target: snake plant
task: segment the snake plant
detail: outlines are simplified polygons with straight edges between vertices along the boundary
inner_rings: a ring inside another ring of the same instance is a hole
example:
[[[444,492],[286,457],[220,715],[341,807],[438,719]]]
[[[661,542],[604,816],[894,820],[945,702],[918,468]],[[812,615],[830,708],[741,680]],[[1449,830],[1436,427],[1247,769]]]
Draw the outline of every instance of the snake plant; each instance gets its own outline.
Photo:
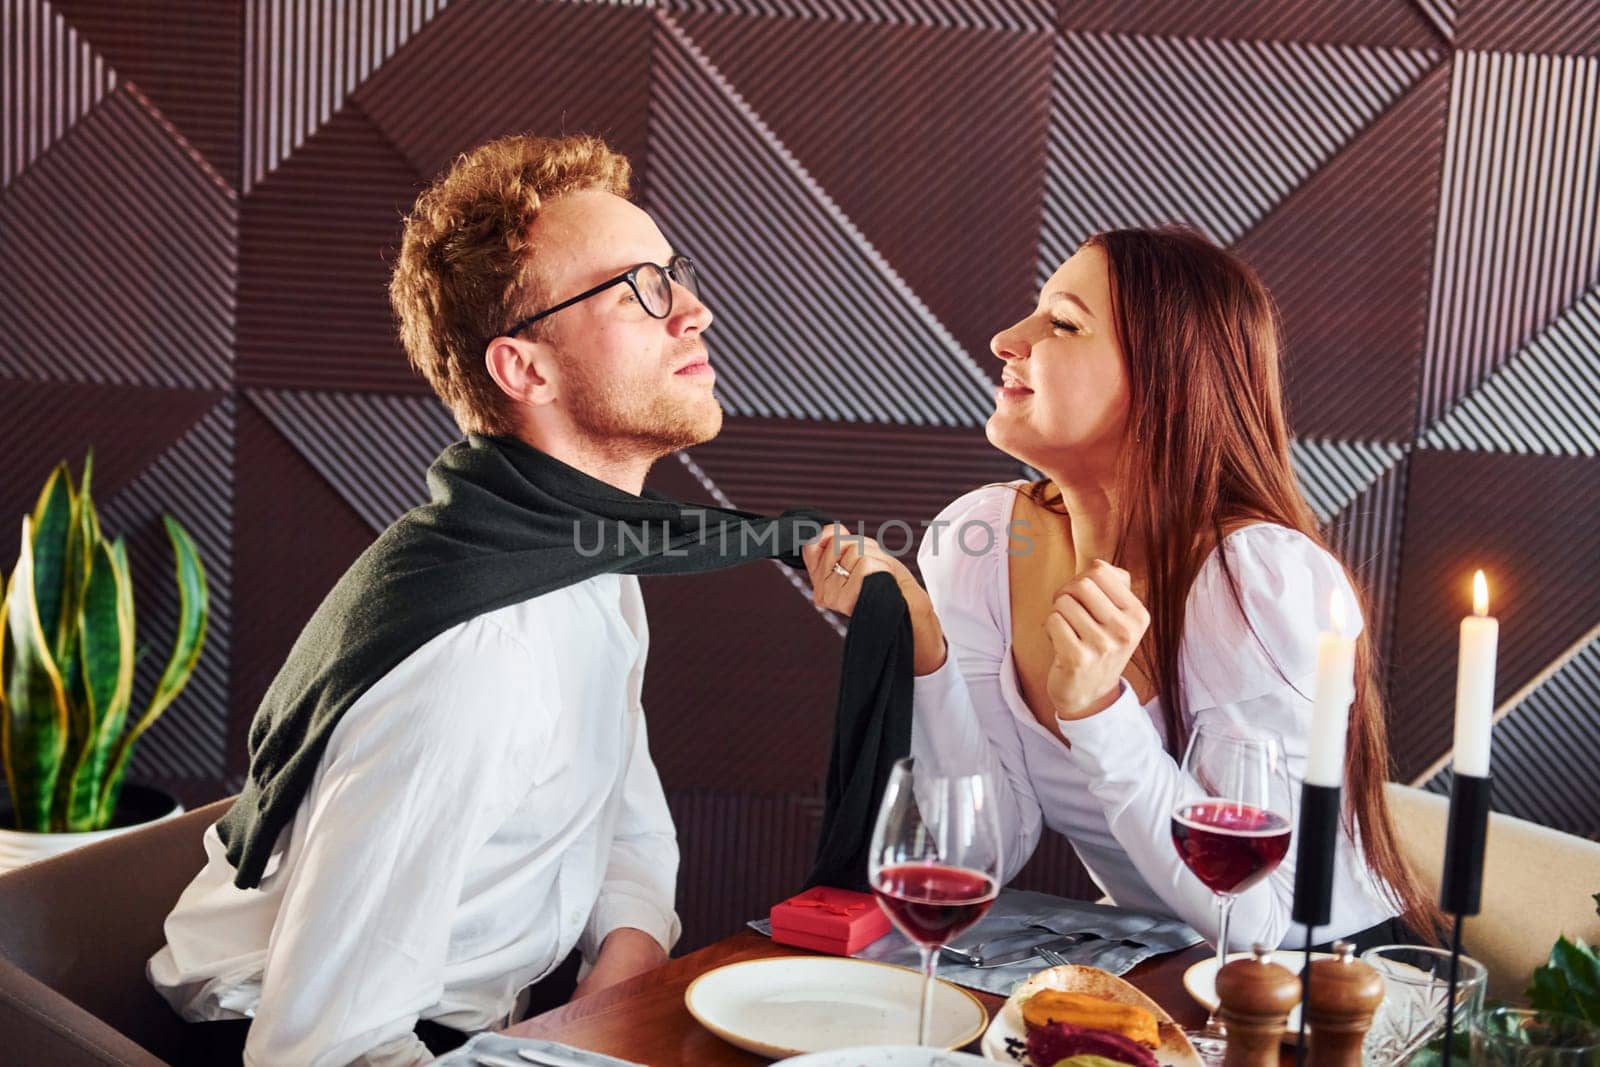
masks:
[[[17,830],[42,832],[83,831],[106,828],[114,814],[131,748],[187,684],[204,643],[208,616],[208,594],[204,569],[189,533],[169,515],[162,518],[174,552],[179,599],[178,624],[170,659],[143,714],[129,724],[136,653],[133,585],[124,538],[106,541],[90,491],[93,453],[85,459],[81,483],[75,486],[65,461],[52,472],[31,515],[23,517],[20,555],[0,602],[0,748]]]

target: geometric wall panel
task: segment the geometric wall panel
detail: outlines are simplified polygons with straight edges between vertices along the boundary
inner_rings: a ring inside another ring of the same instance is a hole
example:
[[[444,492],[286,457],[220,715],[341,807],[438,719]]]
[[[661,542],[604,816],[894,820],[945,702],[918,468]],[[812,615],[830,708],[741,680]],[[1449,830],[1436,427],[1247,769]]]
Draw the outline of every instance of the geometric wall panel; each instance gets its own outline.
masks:
[[[380,529],[426,496],[426,466],[460,432],[400,349],[386,291],[403,219],[426,180],[480,140],[516,133],[596,132],[631,156],[639,199],[677,248],[696,256],[715,324],[706,336],[727,418],[720,438],[656,463],[651,487],[765,513],[804,503],[864,525],[893,549],[967,489],[1031,473],[986,442],[996,371],[988,340],[1033,305],[1039,281],[1090,231],[1131,223],[1188,223],[1227,243],[1267,283],[1282,320],[1281,375],[1295,477],[1327,540],[1363,586],[1405,777],[1428,777],[1450,748],[1455,638],[1473,567],[1486,569],[1501,630],[1497,698],[1532,693],[1497,724],[1498,806],[1585,833],[1600,830],[1570,794],[1600,744],[1593,679],[1600,612],[1600,410],[1600,31],[1591,0],[629,0],[0,0],[0,566],[15,558],[17,528],[52,466],[95,445],[97,497],[132,533],[146,638],[162,626],[169,550],[149,517],[170,509],[196,533],[213,581],[212,640],[195,681],[137,754],[136,773],[201,804],[241,781],[249,720],[308,616]],[[654,647],[645,680],[652,749],[679,824],[685,948],[717,939],[795,888],[810,862],[837,685],[843,620],[813,608],[803,575],[760,562],[706,575],[644,579]],[[1066,840],[1048,833],[1017,885],[1098,896]],[[138,684],[165,663],[156,638]]]
[[[8,572],[17,557],[21,517],[31,512],[51,471],[62,461],[68,462],[75,478],[80,475],[85,454],[91,446],[95,453],[91,492],[97,501],[105,501],[135,479],[153,461],[187,433],[225,395],[217,392],[166,390],[130,390],[125,387],[0,379],[0,454],[8,458],[0,466],[0,561]]]
[[[301,149],[255,187],[243,204],[240,241],[240,303],[236,378],[240,385],[291,388],[342,388],[426,394],[429,386],[412,370],[397,338],[386,290],[393,248],[398,246],[401,221],[422,186],[414,170],[353,103],[326,121]]]
[[[600,135],[635,162],[636,194],[647,172],[648,70],[654,22],[650,11],[601,5],[527,2],[523,0],[479,2],[448,7],[355,91],[353,98],[420,175],[432,176],[467,148],[511,131],[551,134],[586,132]],[[539,42],[537,62],[529,59],[530,44]]]
[[[1589,641],[1494,725],[1492,743],[1494,809],[1580,836],[1594,837],[1600,829],[1600,789],[1594,788],[1596,769],[1600,764],[1600,735],[1593,729],[1600,704],[1600,637]],[[1453,773],[1447,765],[1425,785],[1431,791],[1448,795]],[[1565,783],[1569,788],[1551,789],[1548,783]]]
[[[84,117],[7,190],[0,204],[0,307],[5,309],[5,329],[0,330],[0,372],[9,376],[147,386],[218,388],[230,383],[238,208],[232,191],[217,181],[131,83],[125,82]]]
[[[750,797],[736,791],[681,789],[666,785],[667,803],[678,834],[680,857],[677,909],[685,931],[674,952],[682,955],[739,931],[750,919],[763,918],[771,903],[795,893],[811,869],[822,812],[816,799],[787,796]],[[651,723],[651,750],[656,748],[657,728],[646,704]]]
[[[1168,0],[1068,0],[1061,4],[1061,29],[1101,31],[1180,37],[1310,41],[1341,44],[1423,48],[1436,47],[1448,37],[1439,24],[1453,5],[1451,0],[1295,0]]]
[[[1600,59],[1463,52],[1456,56],[1424,369],[1420,434],[1587,289],[1600,283],[1600,91]]]
[[[253,0],[244,23],[243,114],[246,122],[243,143],[244,192],[249,192],[342,107],[351,92],[444,7],[448,0],[346,0],[331,5],[320,0]]]
[[[1352,501],[1399,461],[1405,450],[1397,445],[1295,438],[1290,441],[1291,458],[1301,491],[1320,522],[1325,524],[1350,505]]]
[[[1457,45],[1463,49],[1581,55],[1600,54],[1600,24],[1592,0],[1462,0]]]
[[[234,500],[234,644],[232,662],[233,715],[228,750],[230,772],[242,773],[246,766],[246,738],[250,719],[303,626],[346,568],[375,539],[372,531],[253,406],[245,402],[238,405],[236,469],[240,472]]]
[[[883,547],[916,570],[915,551],[927,532],[922,523],[933,518],[950,501],[979,486],[1023,477],[1022,466],[993,447],[980,431],[944,428],[897,428],[874,426],[837,426],[800,420],[729,418],[717,439],[689,450],[690,456],[736,507],[769,515],[798,504],[810,505],[845,523],[849,531],[879,540]],[[954,533],[945,530],[938,541],[941,551],[948,551]],[[904,524],[882,527],[889,519]]]
[[[754,794],[815,793],[826,771],[838,688],[840,642],[829,621],[791,587],[780,568],[755,562],[706,574],[642,579],[651,627],[644,705],[650,718],[652,756],[667,783],[677,786],[730,788]],[[780,747],[773,745],[772,717],[797,727]]]
[[[1455,43],[1457,39],[1456,30],[1456,0],[1413,0],[1414,5],[1432,24],[1444,40]]]
[[[46,0],[5,0],[5,15],[0,20],[0,58],[5,76],[0,78],[0,182],[2,189],[64,134],[66,130],[117,84],[117,74]]]
[[[135,588],[138,646],[148,651],[137,664],[130,715],[142,715],[171,654],[179,607],[172,547],[160,517],[171,514],[192,535],[207,576],[208,616],[204,649],[184,690],[136,747],[130,773],[147,778],[216,779],[224,774],[231,717],[230,670],[232,606],[234,399],[229,395],[131,483],[104,501],[101,519],[107,530],[126,535]]]
[[[684,31],[789,151],[957,338],[963,349],[998,377],[1000,362],[985,360],[992,335],[1030,310],[1037,297],[1032,253],[1040,220],[1042,174],[1020,170],[995,183],[995,161],[1038,158],[1045,137],[1052,38],[1047,34],[1016,35],[895,25],[866,26],[825,21],[697,16],[680,19]],[[967,118],[973,112],[1006,115],[1005,122],[971,123]]]
[[[1046,210],[1039,271],[1043,280],[1088,236],[1102,229],[1186,220],[1222,244],[1234,242],[1412,86],[1438,61],[1433,51],[1278,42],[1164,38],[1071,31],[1057,41],[1046,177]]]
[[[1324,532],[1334,552],[1350,567],[1369,604],[1364,627],[1372,633],[1381,664],[1390,663],[1394,622],[1394,597],[1398,577],[1409,455],[1398,460],[1324,525]]]
[[[992,408],[992,381],[858,229],[682,30],[665,19],[666,34],[659,37],[652,74],[651,183],[647,205],[658,212],[668,237],[703,259],[706,296],[719,317],[709,342],[719,377],[718,391],[731,414],[830,420],[980,426]]]
[[[884,24],[920,25],[950,29],[977,29],[1011,31],[1037,31],[1049,29],[1054,17],[1055,0],[943,0],[913,3],[902,2],[886,3],[881,0],[655,0],[656,5],[668,11],[807,19],[833,19],[861,25]]]
[[[424,474],[442,449],[462,436],[446,408],[435,397],[408,397],[353,393],[251,390],[250,400],[375,533],[381,532],[405,512],[429,500]]]
[[[1459,619],[1470,612],[1472,571],[1484,569],[1490,589],[1490,612],[1500,620],[1495,699],[1497,705],[1533,679],[1600,622],[1600,536],[1596,536],[1595,516],[1600,514],[1600,467],[1587,458],[1419,449],[1411,455],[1398,591],[1393,669],[1395,719],[1391,725],[1400,777],[1410,780],[1451,749]]]
[[[243,0],[163,0],[159,4],[131,3],[126,0],[50,0],[53,5],[116,71],[120,81],[135,83],[195,151],[197,162],[222,185],[237,190],[239,183],[241,107],[240,60],[243,43]]]
[[[1255,226],[1235,246],[1268,285],[1282,318],[1284,394],[1297,434],[1402,441],[1414,435],[1421,349],[1427,328],[1427,294],[1437,226],[1437,178],[1441,165],[1450,81],[1448,65],[1431,70]]]
[[[1429,431],[1424,441],[1432,447],[1593,456],[1600,455],[1600,289],[1592,289],[1490,376]]]

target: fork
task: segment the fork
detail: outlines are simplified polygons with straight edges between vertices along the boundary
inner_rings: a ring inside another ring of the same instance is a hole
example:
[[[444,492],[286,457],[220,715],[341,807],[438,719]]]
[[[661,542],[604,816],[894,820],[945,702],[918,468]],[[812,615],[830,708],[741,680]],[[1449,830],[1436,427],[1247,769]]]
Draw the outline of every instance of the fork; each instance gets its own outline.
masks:
[[[1060,951],[1049,949],[1042,949],[1036,954],[1051,966],[1059,966],[1068,965],[1072,962]],[[1124,939],[1119,939],[1116,944],[1136,946],[1140,943]],[[1083,940],[1088,940],[1097,935],[1090,935],[1073,944],[1079,944]]]

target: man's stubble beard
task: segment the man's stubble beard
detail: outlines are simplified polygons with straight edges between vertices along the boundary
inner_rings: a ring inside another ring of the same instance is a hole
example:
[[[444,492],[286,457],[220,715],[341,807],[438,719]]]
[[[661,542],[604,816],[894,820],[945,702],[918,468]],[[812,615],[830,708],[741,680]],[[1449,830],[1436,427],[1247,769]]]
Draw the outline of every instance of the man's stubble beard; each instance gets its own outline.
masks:
[[[699,397],[679,388],[661,371],[644,372],[628,380],[604,379],[585,364],[575,360],[563,368],[569,418],[596,449],[618,458],[643,455],[655,458],[712,440],[720,431],[724,417],[720,404],[709,390]],[[677,354],[662,357],[670,365],[679,365],[687,354],[681,348]],[[703,351],[703,346],[696,344],[689,348]]]

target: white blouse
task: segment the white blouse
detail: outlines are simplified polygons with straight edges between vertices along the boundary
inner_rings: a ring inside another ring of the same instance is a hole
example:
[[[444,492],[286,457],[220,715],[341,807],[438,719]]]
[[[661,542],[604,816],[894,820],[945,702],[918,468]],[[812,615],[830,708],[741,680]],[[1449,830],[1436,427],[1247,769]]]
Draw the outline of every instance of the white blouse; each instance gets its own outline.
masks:
[[[956,500],[942,512],[919,553],[919,564],[951,652],[942,668],[916,680],[913,755],[949,772],[978,766],[990,772],[997,786],[1004,847],[1003,879],[1011,879],[1031,857],[1044,826],[1065,835],[1099,887],[1119,906],[1181,918],[1214,943],[1217,933],[1213,894],[1183,865],[1170,838],[1170,816],[1181,797],[1202,792],[1166,750],[1164,717],[1159,695],[1142,707],[1126,678],[1113,705],[1083,720],[1056,722],[1070,749],[1039,725],[1021,694],[1012,658],[1008,546],[1019,551],[1024,542],[1007,538],[1017,484],[982,487]],[[1203,565],[1187,598],[1185,630],[1180,647],[1180,676],[1190,724],[1216,716],[1275,730],[1283,736],[1295,802],[1306,765],[1320,610],[1337,588],[1361,626],[1352,591],[1338,562],[1301,532],[1269,523],[1234,530],[1223,542],[1249,620],[1241,617],[1215,549]],[[1293,842],[1287,857],[1270,877],[1238,897],[1229,929],[1230,946],[1304,945],[1305,929],[1291,920],[1295,851]],[[1331,925],[1315,929],[1318,942],[1359,932],[1398,913],[1381,880],[1366,867],[1355,841],[1342,834],[1338,847]],[[1281,675],[1263,650],[1263,643],[1282,669]],[[982,523],[994,536],[969,528]]]
[[[147,975],[175,1010],[191,1021],[254,1017],[244,1055],[247,1065],[408,1065],[432,1059],[412,1031],[419,1017],[469,1032],[504,1024],[521,989],[547,975],[576,945],[591,962],[612,929],[642,929],[669,950],[681,931],[673,903],[679,855],[672,821],[648,748],[640,697],[649,633],[637,577],[604,575],[469,619],[422,645],[357,699],[337,724],[296,817],[281,837],[258,889],[238,889],[214,826],[204,836],[207,861],[164,924],[167,943],[149,962]]]

